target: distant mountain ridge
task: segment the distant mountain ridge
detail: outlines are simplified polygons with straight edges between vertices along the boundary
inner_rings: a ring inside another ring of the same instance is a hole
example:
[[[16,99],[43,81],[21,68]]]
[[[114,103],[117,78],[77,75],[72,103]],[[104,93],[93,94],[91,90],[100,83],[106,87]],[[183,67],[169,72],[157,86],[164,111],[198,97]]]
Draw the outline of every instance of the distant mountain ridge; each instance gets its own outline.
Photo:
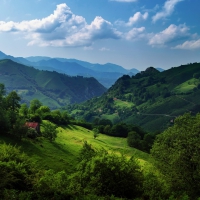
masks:
[[[65,74],[61,74],[57,72],[43,71],[30,67],[24,65],[13,61],[8,59],[3,59],[5,60],[0,60],[0,83],[3,83],[8,91],[15,90],[22,97],[22,101],[27,103],[31,100],[35,98],[39,99],[42,103],[52,108],[56,108],[61,106],[65,106],[72,103],[79,103],[98,96],[102,95],[106,90],[97,80],[91,77],[89,78],[85,78],[81,76],[72,77]]]
[[[88,62],[82,61],[76,59],[56,58],[41,57],[37,56],[38,57],[27,57],[26,59],[35,63],[32,63],[32,65],[39,68],[40,69],[44,69],[44,67],[51,67],[53,71],[54,70],[61,72],[60,70],[65,73],[72,76],[77,75],[81,75],[85,77],[93,77],[97,79],[101,84],[108,88],[112,86],[118,78],[119,78],[125,74],[133,75],[139,72],[139,70],[135,69],[127,70],[122,67],[121,66],[109,63],[105,64],[93,64]],[[60,62],[56,64],[55,63],[55,59]],[[62,64],[65,63],[65,65]]]
[[[79,75],[85,77],[93,77],[99,81],[104,87],[108,88],[112,86],[116,81],[116,80],[124,75],[128,75],[132,76],[140,72],[140,71],[134,68],[128,70],[118,65],[110,63],[102,64],[95,63],[97,64],[95,64],[75,59],[59,58],[53,58],[45,56],[33,56],[24,58],[22,57],[15,57],[8,55],[7,55],[0,51],[0,59],[10,59],[16,62],[29,66],[31,66],[37,69],[44,70],[52,71],[56,71],[60,73],[64,73],[71,76],[75,76]],[[156,68],[160,71],[164,71],[164,70],[160,68]]]
[[[37,69],[44,70],[52,71],[56,71],[60,73],[64,73],[71,76],[75,76],[80,75],[84,77],[93,77],[97,79],[101,84],[108,88],[112,86],[118,78],[119,78],[125,74],[133,75],[139,72],[139,70],[135,69],[127,70],[122,67],[121,66],[109,63],[105,64],[93,64],[85,61],[81,61],[76,59],[58,58],[54,58],[43,56],[33,56],[25,58],[21,57],[15,57],[8,55],[7,55],[2,52],[0,52],[0,59],[10,59],[16,62],[29,66],[31,66]]]

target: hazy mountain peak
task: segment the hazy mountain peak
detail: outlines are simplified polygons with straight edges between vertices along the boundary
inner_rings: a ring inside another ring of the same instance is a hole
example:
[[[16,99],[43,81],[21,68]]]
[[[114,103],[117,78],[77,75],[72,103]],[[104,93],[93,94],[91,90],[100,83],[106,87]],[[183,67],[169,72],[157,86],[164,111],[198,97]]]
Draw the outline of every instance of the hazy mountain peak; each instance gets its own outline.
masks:
[[[5,55],[1,50],[0,53],[0,59],[2,59],[6,57],[6,53]]]

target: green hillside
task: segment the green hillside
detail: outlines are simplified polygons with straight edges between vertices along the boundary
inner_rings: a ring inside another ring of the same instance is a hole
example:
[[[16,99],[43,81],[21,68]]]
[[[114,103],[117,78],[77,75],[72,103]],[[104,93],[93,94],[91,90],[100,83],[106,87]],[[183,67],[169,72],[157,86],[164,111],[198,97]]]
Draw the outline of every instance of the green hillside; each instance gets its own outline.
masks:
[[[28,67],[24,65],[17,63],[7,59],[8,60],[0,60],[0,83],[3,83],[5,85],[8,92],[14,90],[18,92],[21,96],[23,102],[30,102],[30,100],[36,98],[40,100],[44,104],[52,108],[56,108],[67,104],[74,103],[79,103],[92,98],[93,97],[102,95],[106,90],[104,87],[93,78],[84,78],[80,76],[75,77],[71,77],[66,75],[55,72],[43,71],[38,70],[32,67]]]
[[[92,121],[96,118],[104,118],[109,119],[114,123],[122,121],[131,124],[135,124],[141,126],[148,131],[160,131],[165,130],[168,126],[172,125],[175,118],[183,113],[188,112],[195,114],[200,111],[200,105],[199,101],[200,97],[200,63],[194,63],[172,68],[168,70],[161,72],[152,67],[147,68],[146,70],[132,77],[125,75],[116,81],[116,83],[103,95],[99,98],[95,98],[80,105],[73,105],[68,108],[72,115],[77,118],[83,118],[88,121]]]
[[[118,154],[124,154],[129,157],[134,156],[139,159],[140,163],[142,166],[150,160],[149,156],[148,154],[128,146],[126,138],[122,138],[112,137],[106,135],[100,134],[98,138],[94,139],[93,132],[89,130],[82,127],[73,125],[69,125],[68,127],[59,127],[58,130],[59,131],[56,140],[52,143],[45,139],[39,138],[35,141],[30,139],[19,140],[15,138],[6,136],[0,135],[0,143],[5,143],[20,146],[21,150],[33,159],[36,165],[41,169],[52,169],[56,171],[60,171],[64,170],[69,173],[73,172],[78,163],[78,156],[82,148],[85,140],[97,150],[103,148],[110,152],[114,152]]]

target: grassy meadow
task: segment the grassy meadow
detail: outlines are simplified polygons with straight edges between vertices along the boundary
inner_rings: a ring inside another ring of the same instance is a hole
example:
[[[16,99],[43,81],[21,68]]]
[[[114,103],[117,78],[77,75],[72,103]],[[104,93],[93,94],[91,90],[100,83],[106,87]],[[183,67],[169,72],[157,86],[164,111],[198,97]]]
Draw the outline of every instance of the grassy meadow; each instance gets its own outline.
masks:
[[[83,147],[84,141],[92,145],[93,148],[97,150],[103,148],[110,152],[114,152],[118,154],[118,155],[123,154],[129,157],[133,156],[137,158],[139,162],[142,166],[150,166],[150,159],[148,154],[136,149],[129,147],[127,144],[126,138],[111,137],[103,134],[99,134],[99,135],[95,140],[93,136],[93,132],[80,126],[71,125],[67,127],[58,127],[58,134],[56,139],[53,143],[43,138],[38,138],[37,140],[25,139],[19,140],[12,137],[4,136],[0,136],[0,143],[4,143],[20,146],[21,150],[22,151],[32,158],[37,166],[42,169],[52,169],[58,171],[65,170],[68,174],[74,171],[78,162],[77,158],[82,147]]]

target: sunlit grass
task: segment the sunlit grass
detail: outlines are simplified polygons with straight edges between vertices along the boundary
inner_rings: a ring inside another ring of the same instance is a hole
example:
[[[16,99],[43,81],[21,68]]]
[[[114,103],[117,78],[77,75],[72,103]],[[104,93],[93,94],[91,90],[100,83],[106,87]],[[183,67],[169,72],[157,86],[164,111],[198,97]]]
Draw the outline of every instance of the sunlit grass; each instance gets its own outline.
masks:
[[[103,148],[109,152],[113,152],[119,155],[125,155],[128,159],[132,156],[138,159],[138,161],[142,167],[142,168],[151,166],[151,161],[148,154],[133,148],[129,147],[127,144],[126,138],[122,138],[112,137],[105,135],[101,134],[94,140],[93,132],[89,130],[82,127],[69,125],[71,126],[65,127],[58,127],[58,134],[56,139],[53,143],[43,138],[39,138],[35,141],[30,139],[25,139],[21,141],[19,139],[15,139],[11,137],[4,136],[0,136],[0,142],[14,145],[21,146],[21,150],[33,159],[37,167],[43,169],[52,169],[56,171],[64,170],[69,173],[74,171],[78,162],[78,156],[81,149],[83,146],[85,140],[87,143],[91,144],[94,149],[99,150]]]
[[[174,92],[177,93],[187,93],[191,91],[198,85],[199,81],[198,79],[193,78],[179,85],[175,88],[174,87]]]
[[[129,108],[135,105],[134,103],[120,100],[118,99],[117,98],[114,102],[114,104],[118,107],[122,107],[120,108],[126,107],[124,108]]]

